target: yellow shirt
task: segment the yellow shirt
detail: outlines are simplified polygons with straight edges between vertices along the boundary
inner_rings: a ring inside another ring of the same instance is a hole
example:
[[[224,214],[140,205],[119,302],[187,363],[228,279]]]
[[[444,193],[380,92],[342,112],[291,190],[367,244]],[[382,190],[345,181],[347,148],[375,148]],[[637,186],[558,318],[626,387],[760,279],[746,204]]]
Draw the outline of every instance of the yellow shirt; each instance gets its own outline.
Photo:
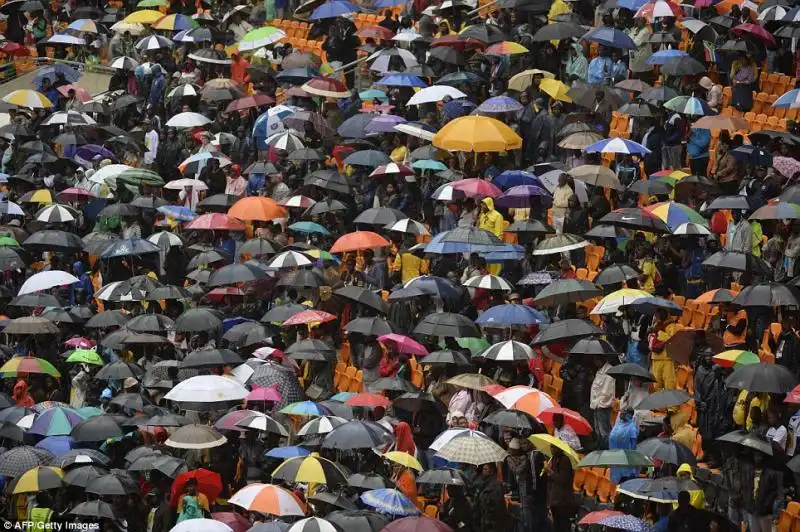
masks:
[[[412,253],[405,252],[398,255],[392,265],[392,271],[397,272],[397,271],[401,272],[401,279],[403,283],[421,275],[427,274],[429,270],[429,264],[427,260],[418,257]]]
[[[403,162],[406,158],[408,151],[405,146],[400,146],[392,150],[390,157],[392,161],[399,164]]]
[[[655,290],[655,281],[657,270],[654,259],[643,259],[640,263],[640,269],[645,280],[640,282],[642,290],[652,294]]]

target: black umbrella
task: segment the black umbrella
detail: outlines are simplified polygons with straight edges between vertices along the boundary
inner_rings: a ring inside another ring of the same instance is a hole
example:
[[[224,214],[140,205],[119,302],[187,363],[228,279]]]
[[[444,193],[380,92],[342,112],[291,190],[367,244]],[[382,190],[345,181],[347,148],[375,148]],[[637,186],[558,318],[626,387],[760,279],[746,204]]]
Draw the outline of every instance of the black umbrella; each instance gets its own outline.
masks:
[[[457,351],[447,350],[440,350],[429,353],[424,359],[424,365],[449,365],[468,366],[472,364],[469,359],[461,353]]]
[[[369,208],[359,214],[352,222],[356,224],[377,225],[381,227],[392,224],[399,220],[408,219],[407,215],[401,211],[385,207],[379,207],[375,208]]]
[[[207,283],[207,287],[213,287],[231,285],[244,282],[248,282],[261,280],[267,277],[265,271],[250,265],[238,263],[224,266],[214,271],[210,276]]]
[[[316,339],[307,339],[291,344],[285,351],[285,353],[290,355],[302,352],[314,352],[335,353],[336,349],[330,344],[324,341]]]
[[[325,516],[325,519],[339,528],[348,532],[378,532],[389,524],[389,517],[372,511],[361,510],[357,511],[335,511]],[[394,487],[390,485],[385,487]]]
[[[733,299],[732,304],[744,307],[769,307],[796,306],[800,305],[798,298],[799,293],[796,287],[774,282],[769,282],[753,285],[745,286],[737,296]]]
[[[437,46],[430,49],[428,59],[433,58],[448,64],[457,65],[465,65],[465,60],[464,55],[453,47],[449,46]]]
[[[248,254],[254,257],[259,257],[259,256],[276,254],[280,248],[280,245],[275,241],[265,238],[254,238],[247,241],[240,247],[239,252],[241,254]]]
[[[152,404],[139,393],[122,393],[117,395],[108,402],[115,404],[127,409],[135,411],[142,411],[147,406]]]
[[[696,465],[696,460],[691,450],[682,444],[670,438],[655,437],[643,441],[637,445],[637,450],[648,457],[679,466],[684,463],[688,463],[692,466]]]
[[[655,105],[659,105],[678,96],[678,94],[675,90],[668,87],[663,86],[661,87],[656,87],[649,89],[641,94],[640,98],[645,101]]]
[[[618,355],[618,351],[614,346],[604,339],[593,337],[579,339],[567,352],[571,355],[580,355],[607,356]]]
[[[599,223],[616,225],[636,230],[642,230],[655,233],[670,233],[671,231],[668,225],[661,219],[639,208],[621,208],[607,214],[598,220]]]
[[[276,306],[272,308],[263,315],[260,321],[264,323],[277,322],[281,323],[298,313],[309,310],[305,305],[294,303],[289,303]]]
[[[85,327],[90,328],[103,328],[121,326],[125,325],[130,320],[127,316],[116,310],[111,310],[107,311],[104,311],[94,315],[86,322]]]
[[[635,363],[623,363],[609,369],[607,373],[613,377],[633,377],[643,381],[656,382],[655,377],[649,371],[639,364]]]
[[[476,24],[463,29],[459,34],[459,39],[466,39],[470,38],[478,40],[488,44],[491,44],[504,41],[508,38],[503,31],[496,25],[484,24]]]
[[[111,459],[101,452],[96,450],[81,448],[68,451],[52,459],[49,464],[66,470],[72,466],[77,465],[85,465],[92,464],[107,467]]]
[[[739,367],[726,379],[725,384],[727,388],[744,389],[752,392],[763,393],[785,394],[791,391],[798,383],[797,379],[794,374],[782,365],[758,363]]]
[[[193,308],[182,313],[175,321],[174,330],[184,332],[200,332],[205,331],[207,332],[217,330],[221,325],[222,321],[214,310],[204,308]]]
[[[392,443],[394,439],[391,433],[385,428],[377,423],[366,421],[353,420],[336,428],[325,436],[322,445],[325,448],[332,448],[341,450],[356,449],[364,449],[378,447]]]
[[[656,107],[646,102],[631,102],[623,105],[619,108],[619,112],[629,116],[632,116],[640,118],[647,118],[656,116],[658,111]],[[656,182],[647,180],[646,182]]]
[[[518,430],[531,431],[537,431],[543,427],[534,417],[527,413],[519,410],[512,409],[510,410],[499,410],[492,413],[485,417],[481,422],[501,427],[506,427]]]
[[[389,309],[388,304],[373,291],[361,287],[353,286],[347,286],[337,289],[333,293],[336,295],[374,309],[383,314],[387,314]]]
[[[419,388],[407,380],[399,377],[385,377],[376,380],[371,384],[371,389],[378,391],[390,391],[407,393],[405,392],[418,392]]]
[[[197,210],[205,212],[226,212],[238,199],[236,196],[224,194],[216,194],[207,197],[199,202],[197,205]]]
[[[112,505],[101,500],[95,500],[84,502],[78,504],[68,512],[70,514],[98,520],[108,520],[115,521],[120,518],[116,513]]]
[[[191,292],[184,288],[172,285],[166,285],[154,289],[146,294],[145,300],[148,301],[174,300],[187,299],[191,299],[192,296]]]
[[[672,192],[673,186],[664,182],[652,180],[637,180],[626,189],[630,192],[635,192],[639,194],[652,195],[668,195]]]
[[[725,196],[720,196],[714,199],[703,209],[707,211],[720,210],[741,210],[746,211],[753,210],[754,207],[751,201],[747,196],[739,195],[729,195]]]
[[[586,320],[578,319],[567,319],[544,326],[542,330],[534,337],[532,345],[542,345],[567,339],[574,339],[585,336],[603,335],[602,331],[592,323]]]
[[[585,108],[593,110],[598,106],[607,107],[613,110],[619,109],[626,101],[626,95],[619,90],[603,86],[579,85],[570,89],[567,94],[577,104]]]
[[[108,473],[91,481],[85,489],[86,493],[92,493],[103,496],[122,496],[137,493],[138,491],[137,485],[128,479],[112,473]]]
[[[590,281],[575,279],[570,279],[566,280],[558,280],[547,286],[538,293],[534,300],[534,304],[538,306],[553,306],[564,305],[584,301],[602,295],[602,290]]]
[[[62,307],[66,306],[65,302],[54,295],[45,293],[31,293],[16,297],[9,302],[9,306],[13,306],[25,308],[50,307]]]
[[[123,217],[131,217],[138,216],[139,210],[131,204],[125,203],[114,203],[103,208],[98,214],[99,216],[106,217],[118,216]],[[111,242],[105,246],[107,247]]]
[[[731,443],[743,446],[755,450],[759,451],[769,456],[773,455],[772,443],[768,440],[755,433],[742,430],[736,430],[718,437],[715,441],[722,443]]]
[[[678,406],[689,401],[691,397],[687,392],[680,390],[661,390],[651,394],[634,407],[637,410],[663,410],[674,406]]]
[[[542,235],[555,233],[555,229],[544,223],[539,220],[533,219],[530,219],[517,221],[507,227],[505,231],[516,233],[519,235]]]
[[[431,394],[424,391],[410,391],[394,399],[393,403],[395,407],[412,413],[416,413],[422,410],[426,410],[433,408],[444,414],[446,411],[444,404]]]
[[[122,429],[113,416],[106,415],[92,417],[79,422],[73,428],[70,435],[76,442],[100,442],[110,438],[115,438],[123,435]]]
[[[271,342],[273,337],[277,335],[276,330],[269,326],[264,324],[257,324],[256,326],[249,329],[244,335],[239,342],[242,347],[255,346],[255,345],[268,344]]]
[[[704,64],[689,56],[670,59],[661,66],[660,72],[667,75],[676,76],[698,75],[707,72],[708,68]]]
[[[772,271],[770,265],[764,260],[749,253],[744,253],[732,251],[720,251],[713,254],[702,263],[703,266],[716,268],[724,270],[729,270],[743,272],[751,272],[757,275],[771,275]]]
[[[133,318],[126,324],[126,328],[134,332],[149,333],[165,332],[172,329],[174,325],[173,320],[166,316],[161,314],[142,314]]]
[[[394,487],[392,482],[380,475],[371,473],[356,473],[349,476],[347,482],[349,486],[367,490]]]
[[[537,42],[544,42],[554,40],[567,40],[573,38],[581,38],[586,32],[585,28],[577,24],[561,22],[554,22],[546,25],[539,29],[530,40]]]
[[[242,364],[243,361],[239,355],[233,351],[226,349],[218,348],[220,349],[203,349],[191,352],[181,361],[179,367],[184,368],[195,368],[200,369],[226,366],[227,365],[234,366]]]
[[[612,239],[621,238],[630,238],[630,230],[613,225],[603,224],[597,224],[583,235],[588,239],[599,239],[614,238]]]
[[[260,326],[260,323],[252,321],[247,321],[238,324],[230,328],[223,334],[222,339],[230,343],[236,344],[240,344],[252,329]]]
[[[348,182],[347,179],[334,170],[319,170],[307,175],[303,182],[304,185],[313,186],[339,193],[346,194],[350,193],[351,186]],[[319,205],[319,202],[305,212],[307,213]]]
[[[72,468],[64,473],[63,482],[69,486],[76,486],[82,488],[86,488],[92,481],[109,473],[109,470],[105,467],[101,465],[90,464]]]
[[[58,230],[41,230],[33,234],[24,241],[22,245],[27,249],[39,252],[43,251],[68,253],[73,252],[79,252],[83,250],[83,241],[76,234]]]
[[[144,370],[136,364],[126,362],[119,360],[101,368],[97,373],[94,378],[100,380],[123,380],[132,377],[138,379],[144,375]],[[126,336],[131,333],[125,332]]]
[[[343,510],[356,511],[357,509],[356,505],[347,499],[342,495],[338,495],[334,493],[324,492],[318,492],[306,499],[311,503],[323,503]],[[249,532],[258,532],[251,529]]]
[[[445,312],[429,314],[423,318],[417,326],[413,329],[413,334],[418,335],[453,337],[457,338],[466,337],[481,337],[481,333],[475,325],[470,319],[463,315]]]
[[[349,333],[358,333],[371,336],[380,336],[393,333],[395,329],[390,322],[385,319],[378,317],[365,317],[361,318],[357,318],[347,323],[347,325],[343,329]]]

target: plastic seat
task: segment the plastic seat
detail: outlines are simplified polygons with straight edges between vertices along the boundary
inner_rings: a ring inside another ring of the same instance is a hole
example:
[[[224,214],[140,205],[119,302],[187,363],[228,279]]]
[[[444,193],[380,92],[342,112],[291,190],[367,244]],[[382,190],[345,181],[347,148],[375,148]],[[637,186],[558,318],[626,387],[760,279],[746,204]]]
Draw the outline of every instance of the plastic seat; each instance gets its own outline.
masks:
[[[800,502],[792,501],[787,504],[785,511],[794,518],[800,517]]]
[[[770,116],[769,118],[768,116],[767,124],[769,129],[777,129],[779,126],[779,119],[775,116]]]
[[[587,469],[583,468],[575,470],[573,477],[573,491],[580,492],[584,484],[587,474]]]
[[[783,510],[780,515],[778,520],[777,527],[777,532],[792,532],[792,529],[795,519],[787,510]]]
[[[701,329],[703,328],[707,317],[707,313],[699,309],[693,311],[692,315],[692,319],[689,325],[694,328]]]
[[[778,129],[782,131],[786,131],[788,128],[788,120],[785,118],[780,118],[778,124]]]
[[[341,392],[348,391],[351,383],[355,377],[357,370],[354,366],[348,366],[340,379],[339,384],[337,390]]]
[[[583,486],[583,490],[584,494],[588,497],[595,497],[599,483],[600,479],[593,471],[589,470],[586,474],[585,480]]]
[[[355,393],[359,393],[363,391],[363,372],[360,370],[358,370],[354,378],[351,382],[348,391]]]
[[[673,302],[674,302],[679,305],[679,306],[684,307],[686,299],[684,296],[674,295],[672,298]]]
[[[764,87],[768,78],[768,72],[764,71],[762,71],[759,76],[759,87],[760,91],[765,92]]]
[[[438,508],[434,505],[429,505],[425,507],[425,514],[426,516],[434,519],[438,519]]]
[[[601,503],[608,503],[612,499],[612,495],[614,490],[614,484],[607,478],[603,477],[598,481],[597,497]]]
[[[730,86],[724,86],[722,92],[722,103],[723,107],[727,108],[731,102],[732,96],[732,90]],[[725,114],[724,109],[722,114]]]
[[[335,368],[334,379],[334,387],[338,390],[338,385],[340,381],[346,370],[347,366],[344,362],[338,362]]]

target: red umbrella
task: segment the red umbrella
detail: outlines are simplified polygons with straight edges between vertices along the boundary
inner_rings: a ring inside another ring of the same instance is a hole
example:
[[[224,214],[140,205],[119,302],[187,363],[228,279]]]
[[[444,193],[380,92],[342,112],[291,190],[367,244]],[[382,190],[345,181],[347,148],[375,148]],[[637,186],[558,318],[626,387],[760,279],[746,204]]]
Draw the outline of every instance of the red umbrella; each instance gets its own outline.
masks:
[[[394,37],[394,33],[390,29],[379,26],[371,26],[363,28],[356,33],[359,37],[366,38],[370,38],[378,40],[389,40]]]
[[[391,400],[382,395],[366,392],[362,393],[359,393],[348,398],[345,402],[346,405],[358,407],[367,407],[371,408],[378,407],[387,407],[392,404]]]
[[[216,230],[239,231],[245,231],[245,224],[239,220],[220,213],[209,213],[200,216],[185,225],[185,229],[196,230]]]
[[[784,400],[785,403],[796,404],[800,404],[800,385],[796,386],[787,396]]]
[[[594,511],[589,513],[581,519],[578,523],[580,525],[594,525],[599,524],[603,520],[607,518],[616,516],[625,515],[624,513],[619,511],[613,510],[601,510],[599,511]]]
[[[300,87],[305,91],[310,94],[326,97],[335,98],[346,98],[351,96],[351,91],[340,81],[334,78],[326,77],[314,77]]]
[[[428,355],[427,349],[417,341],[401,334],[392,333],[378,337],[378,341],[382,344],[391,346],[395,352],[422,356]]]
[[[248,519],[238,513],[232,512],[217,512],[211,514],[211,518],[216,521],[221,522],[229,526],[233,532],[244,532],[250,529],[252,525]]]
[[[764,45],[773,47],[778,45],[772,34],[763,27],[757,24],[751,23],[743,23],[731,29],[730,32],[737,37],[743,37],[752,36],[764,44]]]
[[[502,192],[498,187],[491,183],[482,179],[474,178],[470,178],[452,182],[453,189],[463,191],[467,197],[489,197],[496,198],[503,194]]]
[[[368,231],[356,231],[345,235],[336,240],[336,241],[330,249],[330,253],[342,253],[350,251],[354,251],[385,247],[390,245],[389,241],[380,235],[376,233]]]
[[[215,288],[206,294],[207,298],[217,301],[221,301],[224,297],[229,296],[243,296],[246,294],[238,287],[219,287]]]
[[[369,177],[401,176],[414,176],[414,170],[402,164],[390,163],[385,165],[379,166],[369,174]]]
[[[12,41],[5,42],[0,48],[0,52],[11,54],[18,57],[29,56],[31,55],[30,49],[23,45]]]
[[[457,35],[450,35],[434,39],[431,43],[431,47],[444,46],[450,46],[460,51],[473,50],[481,50],[485,48],[487,44],[479,40],[469,37],[463,38]]]
[[[242,97],[231,102],[226,109],[226,112],[240,111],[251,108],[274,104],[276,100],[267,94],[257,93],[255,95]]]
[[[74,90],[77,99],[84,103],[89,101],[93,98],[86,90],[80,87],[70,84],[60,86],[57,88],[58,92],[67,97],[70,90]]]
[[[559,414],[563,416],[564,424],[573,428],[578,435],[587,435],[592,432],[592,428],[588,421],[577,412],[563,407],[550,407],[543,410],[537,417],[544,424],[549,427],[553,427],[553,416]]]
[[[210,504],[218,498],[222,491],[222,480],[218,473],[202,468],[179,474],[173,483],[170,496],[170,503],[172,507],[177,507],[180,497],[184,494],[187,481],[193,478],[196,482],[197,492],[202,493],[206,496]]]
[[[282,326],[285,327],[297,325],[306,325],[312,323],[322,323],[332,321],[338,318],[337,316],[320,310],[310,309],[311,310],[302,311],[292,316],[283,322]]]

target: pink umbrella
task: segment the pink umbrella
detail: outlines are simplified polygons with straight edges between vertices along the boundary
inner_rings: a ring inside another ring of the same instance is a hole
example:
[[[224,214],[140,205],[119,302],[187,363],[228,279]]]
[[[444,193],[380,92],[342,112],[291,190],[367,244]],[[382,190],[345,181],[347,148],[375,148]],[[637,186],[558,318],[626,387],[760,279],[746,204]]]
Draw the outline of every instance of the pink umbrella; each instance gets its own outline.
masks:
[[[244,532],[250,529],[252,526],[248,519],[237,513],[231,512],[218,512],[211,514],[212,519],[227,525],[231,528],[233,532]]]
[[[85,103],[91,100],[92,96],[84,89],[80,87],[70,84],[58,86],[57,90],[64,96],[68,96],[69,90],[74,90],[76,98],[82,102]]]
[[[66,346],[77,349],[89,349],[94,346],[94,342],[86,338],[82,337],[73,337],[66,341],[65,344]]]
[[[66,202],[73,202],[88,201],[96,198],[96,196],[89,191],[84,189],[74,187],[70,187],[57,194],[57,198],[61,201]]]
[[[501,189],[489,182],[482,179],[474,178],[462,179],[464,180],[455,181],[451,183],[453,189],[461,191],[468,197],[489,197],[496,198],[503,194],[502,193]]]
[[[282,398],[280,393],[274,387],[270,386],[268,387],[258,387],[251,391],[246,398],[247,401],[266,401],[279,402]]]
[[[271,347],[261,347],[253,351],[252,355],[260,359],[265,360],[270,357],[276,358],[282,360],[287,357],[284,352],[278,349]]]
[[[245,231],[245,224],[239,220],[221,213],[209,213],[200,216],[185,225],[185,229],[196,230],[218,230],[241,231]]]
[[[382,344],[387,344],[393,348],[396,352],[422,356],[428,355],[427,349],[422,345],[413,339],[409,337],[400,334],[392,333],[378,337],[378,341]]]
[[[243,420],[244,418],[256,415],[261,415],[261,413],[253,410],[244,409],[240,410],[236,410],[228,413],[219,418],[214,424],[214,428],[221,431],[224,430],[228,430],[240,432],[246,432],[247,429],[237,426],[237,423]]]
[[[773,168],[786,178],[793,178],[796,173],[800,172],[800,162],[791,157],[779,156],[775,156],[773,159]]]

